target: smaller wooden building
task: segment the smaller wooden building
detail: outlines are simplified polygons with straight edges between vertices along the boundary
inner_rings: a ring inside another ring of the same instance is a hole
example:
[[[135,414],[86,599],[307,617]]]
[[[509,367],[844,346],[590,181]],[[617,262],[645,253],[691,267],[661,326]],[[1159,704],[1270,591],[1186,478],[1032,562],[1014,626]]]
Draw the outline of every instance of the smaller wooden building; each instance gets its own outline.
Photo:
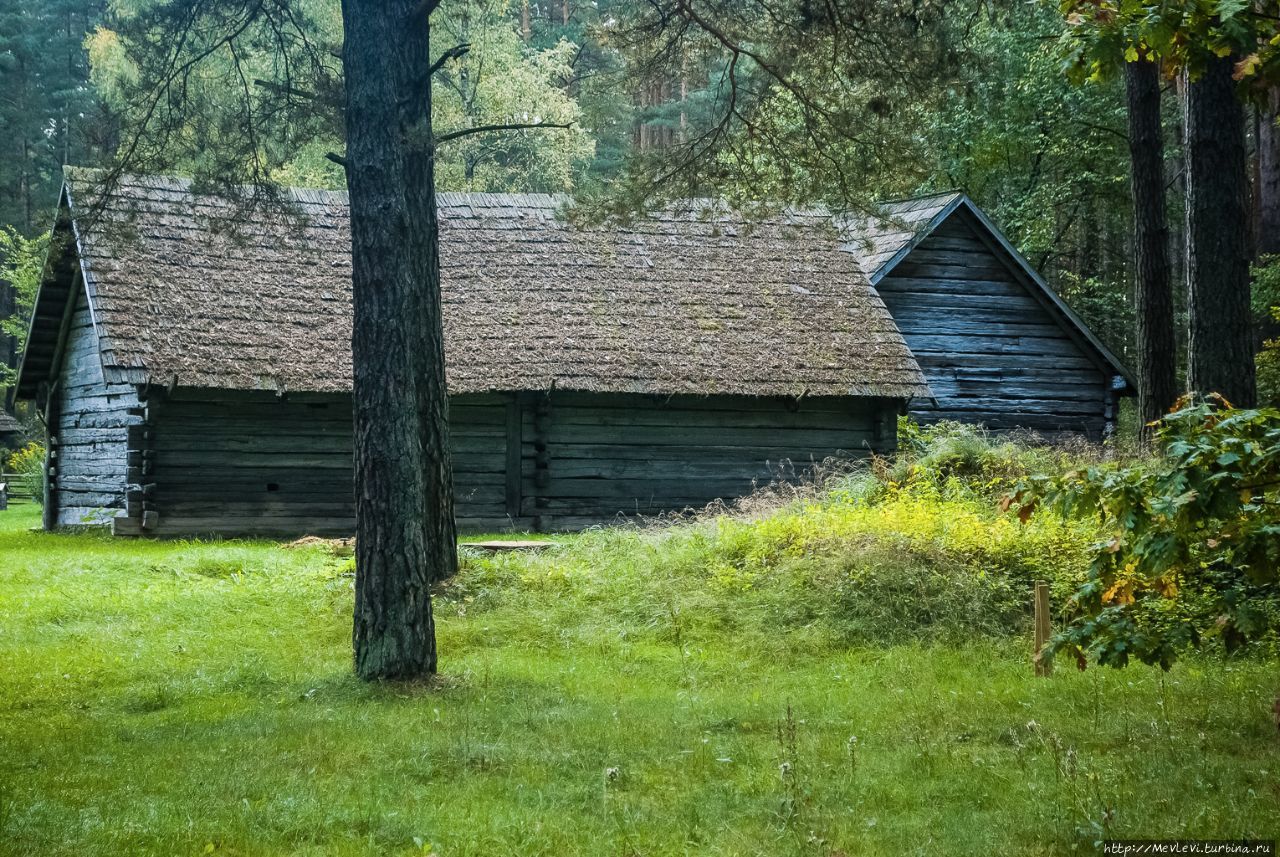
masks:
[[[5,446],[21,435],[24,431],[22,424],[12,415],[0,408],[0,456],[2,456]]]
[[[772,479],[800,476],[817,461],[893,450],[897,416],[912,398],[930,395],[921,372],[884,304],[823,216],[797,214],[751,226],[715,206],[656,215],[619,228],[571,227],[556,215],[564,201],[541,195],[441,194],[442,283],[456,509],[461,527],[475,529],[569,529],[626,515],[649,515],[735,498]],[[36,401],[49,432],[46,526],[110,524],[117,533],[246,535],[348,534],[353,529],[350,238],[345,194],[302,190],[289,194],[290,207],[252,210],[193,192],[184,180],[130,177],[105,193],[87,176],[72,173],[64,188],[53,246],[20,373],[19,395]]]
[[[980,424],[996,430],[1026,429],[1045,436],[1081,435],[1100,440],[1115,423],[1118,397],[1136,393],[1136,384],[1117,358],[1061,299],[974,202],[961,192],[949,192],[883,204],[883,216],[851,218],[843,223],[848,250],[853,253],[886,304],[923,371],[934,395],[912,401],[911,415],[924,423],[947,419]]]

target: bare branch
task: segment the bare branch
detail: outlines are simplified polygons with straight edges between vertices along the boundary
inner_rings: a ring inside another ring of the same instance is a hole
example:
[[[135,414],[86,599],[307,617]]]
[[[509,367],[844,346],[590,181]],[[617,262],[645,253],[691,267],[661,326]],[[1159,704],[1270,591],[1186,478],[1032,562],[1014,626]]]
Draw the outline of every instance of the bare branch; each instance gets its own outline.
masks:
[[[315,100],[319,97],[316,94],[306,91],[260,79],[254,79],[253,83],[255,87],[263,88],[281,95],[296,97],[306,100]]]
[[[471,47],[470,43],[462,43],[450,49],[442,54],[430,67],[428,71],[428,76],[434,75],[438,71],[450,60],[455,59],[459,59],[464,56],[470,51]]]
[[[414,23],[424,18],[429,18],[430,16],[440,4],[441,0],[420,0],[416,7],[410,12],[409,19],[409,23]]]
[[[348,160],[343,156],[333,152],[329,152],[324,155],[326,159],[346,169],[348,168]]]
[[[435,140],[436,146],[449,141],[469,136],[502,131],[540,129],[569,129],[573,127],[573,123],[507,123],[486,125],[462,129],[437,136]]]

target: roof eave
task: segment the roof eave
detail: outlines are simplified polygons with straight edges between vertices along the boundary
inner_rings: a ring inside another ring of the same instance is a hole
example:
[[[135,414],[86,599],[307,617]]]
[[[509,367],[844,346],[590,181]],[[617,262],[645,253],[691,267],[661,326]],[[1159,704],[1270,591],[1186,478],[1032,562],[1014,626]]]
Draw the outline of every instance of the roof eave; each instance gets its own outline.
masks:
[[[80,275],[80,287],[85,290],[91,318],[98,344],[97,355],[101,364],[103,343],[89,274],[85,261],[80,231],[75,218],[74,203],[69,182],[64,178],[53,229],[53,236],[42,268],[41,283],[32,306],[32,316],[29,322],[24,347],[15,378],[15,397],[20,400],[33,400],[39,395],[40,384],[49,379],[29,377],[31,372],[28,362],[32,344],[36,341],[38,317],[42,299],[57,282],[59,273],[54,269],[64,253],[74,253],[75,266]],[[74,276],[63,302],[58,308],[60,316],[68,310],[65,302],[73,302],[78,299]],[[53,348],[57,351],[61,327],[59,321]],[[59,354],[53,353],[51,366],[58,366]],[[58,235],[65,225],[66,231],[61,241]],[[107,369],[103,364],[104,378]]]
[[[901,262],[951,214],[968,198],[962,193],[956,193],[955,197],[942,208],[922,226],[917,228],[913,237],[878,268],[867,276],[869,280],[874,287]]]
[[[28,355],[35,336],[41,301],[50,287],[50,283],[56,280],[52,267],[55,261],[55,253],[63,250],[56,240],[50,242],[41,271],[41,281],[32,305],[31,317],[28,323],[24,346],[17,370],[14,387],[17,400],[30,400],[36,397],[40,382],[46,379],[33,379],[29,377]],[[59,201],[53,229],[55,237],[64,215],[69,223],[72,216],[70,206],[69,187],[64,179],[59,195]]]
[[[877,285],[922,242],[937,229],[946,218],[962,207],[975,217],[1043,295],[1086,341],[1103,361],[1114,370],[1116,376],[1122,378],[1127,386],[1122,391],[1135,391],[1137,386],[1131,373],[1107,346],[1093,333],[1079,316],[1070,308],[982,210],[964,192],[957,192],[955,197],[916,232],[915,236],[869,277],[873,286]]]

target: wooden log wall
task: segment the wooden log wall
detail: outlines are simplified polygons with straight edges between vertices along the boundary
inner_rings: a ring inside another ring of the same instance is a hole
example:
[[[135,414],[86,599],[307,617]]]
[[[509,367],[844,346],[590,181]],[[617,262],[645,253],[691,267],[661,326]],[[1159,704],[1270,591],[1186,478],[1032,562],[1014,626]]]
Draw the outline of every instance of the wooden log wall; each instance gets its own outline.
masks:
[[[300,395],[280,397],[268,392],[205,391],[179,389],[165,396],[154,424],[154,506],[159,518],[153,530],[160,535],[210,534],[275,536],[350,535],[353,529],[351,400],[344,396]]]
[[[152,439],[155,533],[161,535],[203,534],[290,537],[303,535],[350,536],[354,530],[353,452],[349,395],[291,394],[281,397],[271,393],[180,389],[167,396],[155,415]],[[506,526],[508,401],[513,397],[465,396],[452,399],[451,414],[457,510],[460,525],[468,530]]]
[[[827,458],[853,459],[894,448],[896,401],[848,398],[815,398],[799,401],[777,398],[679,396],[663,399],[644,396],[553,392],[525,399],[522,409],[522,442],[521,517],[540,530],[574,529],[623,516],[648,515],[702,507],[718,499],[732,500],[779,479],[797,480]]]
[[[138,391],[131,385],[105,383],[102,371],[98,339],[93,326],[84,289],[77,280],[74,291],[78,294],[64,327],[59,368],[46,407],[49,446],[46,523],[58,526],[102,525],[124,511],[126,487],[128,483],[128,451],[130,427],[140,424]]]
[[[501,531],[511,528],[508,470],[511,462],[508,453],[508,436],[518,426],[514,421],[516,398],[514,394],[472,394],[451,397],[449,414],[455,494],[455,512],[459,528],[465,531]]]
[[[126,433],[126,484],[124,510],[111,520],[113,534],[125,536],[149,534],[156,530],[158,523],[158,506],[156,501],[154,431],[158,408],[162,399],[148,387],[139,391],[139,406],[130,410],[130,414],[138,418],[139,422],[129,426]]]
[[[967,213],[957,211],[877,284],[879,291],[925,374],[937,401],[913,400],[910,414],[922,422],[950,419],[981,424],[997,430],[1024,428],[1048,434],[1081,433],[1099,440],[1114,415],[1110,378],[1080,337],[1064,327],[1046,305],[1020,278],[1024,276]]]
[[[799,479],[827,458],[851,459],[894,448],[897,401],[847,398],[763,399],[744,397],[655,397],[554,392],[455,396],[450,403],[456,510],[462,530],[565,530],[631,516],[702,507],[717,499],[733,500],[777,479]],[[346,536],[354,530],[350,396],[178,389],[149,395],[120,446],[130,485],[124,503],[130,517],[116,531],[146,534],[294,537],[304,534]]]

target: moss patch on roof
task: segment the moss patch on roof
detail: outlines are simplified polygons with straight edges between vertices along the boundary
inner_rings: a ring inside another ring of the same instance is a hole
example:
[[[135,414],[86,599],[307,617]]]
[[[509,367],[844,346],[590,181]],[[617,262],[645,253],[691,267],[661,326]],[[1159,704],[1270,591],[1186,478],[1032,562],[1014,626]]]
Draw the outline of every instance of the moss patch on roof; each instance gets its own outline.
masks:
[[[565,201],[548,195],[440,194],[443,305],[448,385],[453,393],[548,389],[659,394],[838,395],[901,397],[929,395],[925,380],[883,302],[823,216],[794,214],[755,224],[725,211],[666,212],[622,226],[572,226],[556,214]],[[122,179],[98,205],[88,206],[92,186],[70,179],[68,198],[107,373],[118,380],[213,388],[342,391],[351,387],[351,280],[349,212],[345,193],[305,190],[286,191],[287,206],[245,207],[215,196],[194,193],[187,181],[160,177]]]

